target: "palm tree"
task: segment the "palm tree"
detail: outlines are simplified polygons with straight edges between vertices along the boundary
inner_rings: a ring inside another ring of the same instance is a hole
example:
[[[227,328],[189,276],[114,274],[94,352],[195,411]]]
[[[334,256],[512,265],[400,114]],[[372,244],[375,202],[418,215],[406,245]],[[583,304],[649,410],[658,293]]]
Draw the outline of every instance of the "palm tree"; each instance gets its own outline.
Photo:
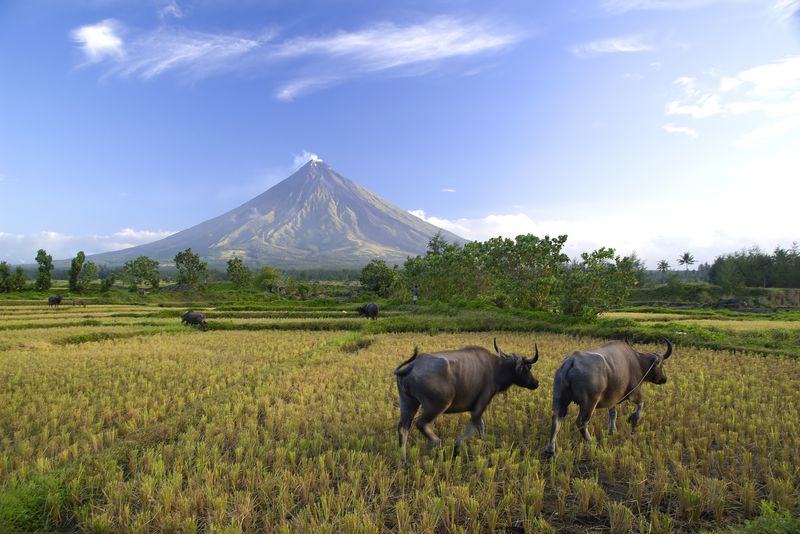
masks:
[[[691,253],[687,251],[682,254],[677,260],[679,264],[685,266],[686,274],[688,280],[688,270],[689,266],[695,263],[695,259]]]
[[[657,269],[661,274],[662,282],[666,274],[670,269],[670,265],[668,261],[665,259],[663,259],[659,261],[657,265]]]

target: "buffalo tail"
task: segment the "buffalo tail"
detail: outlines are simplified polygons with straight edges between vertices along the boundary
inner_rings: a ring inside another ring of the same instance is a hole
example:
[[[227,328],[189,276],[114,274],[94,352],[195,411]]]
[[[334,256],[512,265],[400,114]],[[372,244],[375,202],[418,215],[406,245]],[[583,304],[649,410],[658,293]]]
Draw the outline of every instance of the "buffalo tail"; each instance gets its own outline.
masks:
[[[419,353],[418,351],[418,347],[415,347],[412,357],[402,363],[394,370],[394,374],[398,376],[404,376],[411,371],[412,367],[408,365],[416,359]]]

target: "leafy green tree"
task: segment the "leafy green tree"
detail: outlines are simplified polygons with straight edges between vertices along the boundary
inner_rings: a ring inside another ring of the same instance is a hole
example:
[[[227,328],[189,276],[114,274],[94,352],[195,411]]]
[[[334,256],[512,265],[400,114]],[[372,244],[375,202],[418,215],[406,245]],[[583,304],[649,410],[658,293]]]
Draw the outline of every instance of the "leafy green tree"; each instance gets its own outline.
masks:
[[[25,274],[22,266],[18,266],[15,270],[14,274],[11,280],[12,287],[12,291],[20,291],[25,290],[27,285],[26,280]]]
[[[427,255],[439,255],[443,253],[445,249],[448,244],[442,235],[441,232],[437,232],[429,241],[427,245]]]
[[[620,258],[612,248],[603,247],[595,251],[581,254],[581,261],[573,264],[566,269],[560,292],[560,309],[563,314],[589,318],[593,318],[604,311],[623,303],[629,294],[630,288],[636,284],[635,266],[631,257]]]
[[[274,292],[278,286],[281,279],[281,273],[272,267],[266,266],[258,270],[253,277],[253,285],[258,289],[263,291]]]
[[[0,264],[0,292],[12,292],[12,277],[10,268],[7,262],[3,261]]]
[[[79,292],[81,289],[78,279],[85,260],[85,255],[83,251],[79,251],[74,259],[72,259],[68,275],[69,291]]]
[[[378,259],[373,259],[362,269],[359,281],[364,290],[384,296],[388,295],[397,276],[397,271],[387,265],[385,261]]]
[[[78,285],[81,291],[87,289],[91,283],[96,279],[98,274],[98,270],[97,265],[93,262],[90,261],[85,263],[82,268],[78,277]]]
[[[236,288],[242,289],[250,285],[252,276],[250,270],[246,267],[241,259],[237,257],[233,257],[227,261],[227,273],[229,278]]]
[[[115,274],[110,274],[101,280],[100,289],[101,293],[108,293],[113,286],[115,282]]]
[[[146,256],[140,256],[134,260],[130,260],[123,265],[123,278],[129,286],[131,290],[135,291],[141,283],[145,282],[150,284],[153,289],[159,287],[160,277],[158,268],[159,262]]]
[[[178,271],[177,282],[180,284],[184,284],[193,289],[206,284],[208,280],[207,263],[201,261],[199,255],[192,252],[191,247],[178,253],[174,259]]]
[[[51,273],[54,267],[52,263],[52,256],[46,253],[45,249],[39,249],[36,256],[36,261],[38,264],[38,273],[35,285],[36,289],[40,291],[47,291],[52,286]]]

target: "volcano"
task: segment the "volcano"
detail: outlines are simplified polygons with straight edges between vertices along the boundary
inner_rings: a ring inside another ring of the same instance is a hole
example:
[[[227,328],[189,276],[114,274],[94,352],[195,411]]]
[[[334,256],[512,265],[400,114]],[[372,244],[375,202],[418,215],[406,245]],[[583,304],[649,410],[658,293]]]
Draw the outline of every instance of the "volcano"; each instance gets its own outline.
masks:
[[[269,265],[281,268],[330,268],[362,266],[375,257],[391,263],[401,263],[409,256],[424,254],[429,240],[439,232],[447,242],[465,244],[466,240],[431,224],[394,205],[334,171],[329,165],[318,159],[311,160],[287,178],[253,199],[226,213],[155,242],[118,251],[97,254],[87,258],[99,264],[118,265],[142,255],[170,264],[178,252],[189,248],[211,264],[221,264],[235,256],[252,265]]]

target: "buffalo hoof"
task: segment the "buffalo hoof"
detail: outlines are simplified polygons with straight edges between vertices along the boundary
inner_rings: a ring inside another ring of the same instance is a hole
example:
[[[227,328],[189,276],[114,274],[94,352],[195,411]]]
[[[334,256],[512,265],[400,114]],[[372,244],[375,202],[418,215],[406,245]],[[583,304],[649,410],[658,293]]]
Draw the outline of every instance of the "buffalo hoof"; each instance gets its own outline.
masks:
[[[547,459],[551,458],[555,456],[555,449],[553,448],[547,447],[544,451],[543,453],[543,457]]]

